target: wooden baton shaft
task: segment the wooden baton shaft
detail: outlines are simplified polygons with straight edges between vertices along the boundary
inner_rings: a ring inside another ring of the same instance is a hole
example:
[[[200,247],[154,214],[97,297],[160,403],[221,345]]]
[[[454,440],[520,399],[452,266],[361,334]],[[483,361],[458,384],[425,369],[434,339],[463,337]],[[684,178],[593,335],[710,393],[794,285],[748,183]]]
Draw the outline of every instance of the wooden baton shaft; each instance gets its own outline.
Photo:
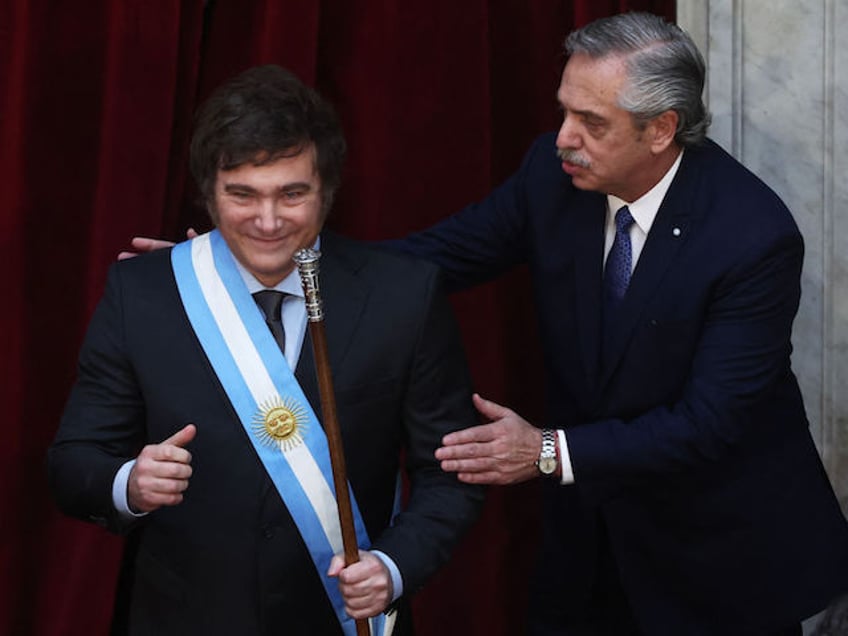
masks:
[[[346,566],[359,561],[358,547],[346,474],[346,464],[342,439],[336,411],[335,397],[327,349],[324,325],[322,321],[309,322],[309,326],[319,389],[324,428],[328,443],[336,495]],[[367,619],[356,619],[355,623],[358,636],[370,636],[370,628]]]
[[[319,291],[320,251],[309,248],[297,250],[293,256],[293,260],[297,266],[304,292],[307,315],[312,343],[315,366],[319,389],[323,423],[331,461],[345,562],[346,566],[359,561],[358,550],[350,496],[347,483],[345,458],[341,434],[336,411],[335,396],[323,322],[323,305]],[[357,636],[370,636],[369,622],[365,619],[355,619]]]

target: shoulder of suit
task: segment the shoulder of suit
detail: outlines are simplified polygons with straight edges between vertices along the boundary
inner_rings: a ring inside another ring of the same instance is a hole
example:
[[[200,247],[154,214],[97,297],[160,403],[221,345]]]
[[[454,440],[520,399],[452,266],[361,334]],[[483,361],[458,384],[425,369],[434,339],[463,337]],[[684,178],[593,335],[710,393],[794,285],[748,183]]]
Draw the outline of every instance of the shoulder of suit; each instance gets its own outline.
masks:
[[[171,257],[172,247],[168,247],[140,254],[132,258],[123,260],[116,263],[119,267],[132,269],[137,268],[144,269],[154,267],[160,267],[164,264],[169,264]]]
[[[771,186],[714,141],[708,139],[700,145],[686,149],[680,171],[675,179],[675,187],[689,192],[696,202],[695,206],[714,221],[733,227],[737,236],[757,236],[764,241],[786,236],[801,237],[794,218],[787,205]]]
[[[438,267],[429,262],[392,248],[389,244],[377,241],[362,241],[332,232],[324,231],[321,238],[322,244],[321,251],[329,257],[336,259],[356,269],[364,267],[373,268],[387,268],[393,271],[413,272],[418,271],[424,273],[437,271]]]
[[[687,148],[684,155],[684,165],[689,164],[693,165],[699,173],[712,180],[716,189],[720,195],[737,201],[743,201],[750,197],[776,208],[786,208],[785,204],[775,191],[755,173],[717,143],[708,138],[703,143],[691,148]]]
[[[167,280],[167,273],[172,272],[171,261],[171,248],[164,248],[149,253],[141,254],[133,258],[115,262],[110,267],[114,275],[127,280],[151,280],[156,281]]]

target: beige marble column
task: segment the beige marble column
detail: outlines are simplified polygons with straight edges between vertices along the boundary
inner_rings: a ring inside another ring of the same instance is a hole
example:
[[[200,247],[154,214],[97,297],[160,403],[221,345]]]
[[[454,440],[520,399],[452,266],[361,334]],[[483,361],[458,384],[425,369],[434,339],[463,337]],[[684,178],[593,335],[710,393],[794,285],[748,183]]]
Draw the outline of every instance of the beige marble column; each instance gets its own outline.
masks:
[[[678,23],[692,35],[708,62],[707,101],[715,119],[709,134],[780,194],[793,212],[804,237],[806,248],[802,302],[793,333],[793,366],[801,384],[813,434],[844,511],[848,511],[848,0],[677,0]]]

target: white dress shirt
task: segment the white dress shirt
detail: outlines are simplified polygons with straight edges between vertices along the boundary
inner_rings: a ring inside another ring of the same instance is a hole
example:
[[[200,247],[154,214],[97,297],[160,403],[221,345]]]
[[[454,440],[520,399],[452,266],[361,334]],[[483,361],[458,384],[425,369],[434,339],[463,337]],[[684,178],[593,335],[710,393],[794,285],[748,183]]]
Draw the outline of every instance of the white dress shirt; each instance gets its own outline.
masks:
[[[672,165],[659,182],[645,194],[634,202],[627,202],[613,195],[607,195],[607,212],[606,216],[604,262],[605,262],[613,243],[616,231],[615,222],[615,214],[623,205],[627,205],[634,221],[629,230],[632,250],[631,275],[635,269],[650,230],[660,206],[681,163],[683,151],[681,151]],[[568,448],[566,430],[556,430],[559,448],[561,471],[561,484],[574,484],[575,478]]]

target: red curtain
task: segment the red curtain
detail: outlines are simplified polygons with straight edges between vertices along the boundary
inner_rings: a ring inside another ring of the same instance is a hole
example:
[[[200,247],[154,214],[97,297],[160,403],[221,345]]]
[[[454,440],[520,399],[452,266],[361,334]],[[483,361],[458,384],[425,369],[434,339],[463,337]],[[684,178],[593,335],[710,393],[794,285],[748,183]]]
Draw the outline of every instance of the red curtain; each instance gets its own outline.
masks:
[[[213,86],[251,64],[273,62],[287,66],[337,104],[351,151],[331,226],[364,240],[395,237],[433,222],[482,195],[514,169],[534,135],[557,126],[555,95],[562,64],[561,41],[570,29],[597,17],[629,9],[648,10],[674,18],[674,0],[501,0],[356,1],[280,0],[86,0],[0,0],[0,238],[6,271],[2,276],[2,403],[6,409],[0,440],[0,633],[50,635],[103,634],[107,632],[122,541],[100,529],[59,516],[47,493],[44,458],[74,377],[76,356],[87,322],[102,289],[106,268],[134,234],[180,237],[188,225],[207,227],[205,215],[192,203],[194,196],[185,167],[191,113]],[[523,631],[527,578],[535,557],[538,496],[534,484],[491,490],[485,512],[452,561],[415,600],[419,634],[517,634]],[[509,405],[531,419],[542,421],[540,356],[524,271],[454,298],[477,388],[485,395]]]

